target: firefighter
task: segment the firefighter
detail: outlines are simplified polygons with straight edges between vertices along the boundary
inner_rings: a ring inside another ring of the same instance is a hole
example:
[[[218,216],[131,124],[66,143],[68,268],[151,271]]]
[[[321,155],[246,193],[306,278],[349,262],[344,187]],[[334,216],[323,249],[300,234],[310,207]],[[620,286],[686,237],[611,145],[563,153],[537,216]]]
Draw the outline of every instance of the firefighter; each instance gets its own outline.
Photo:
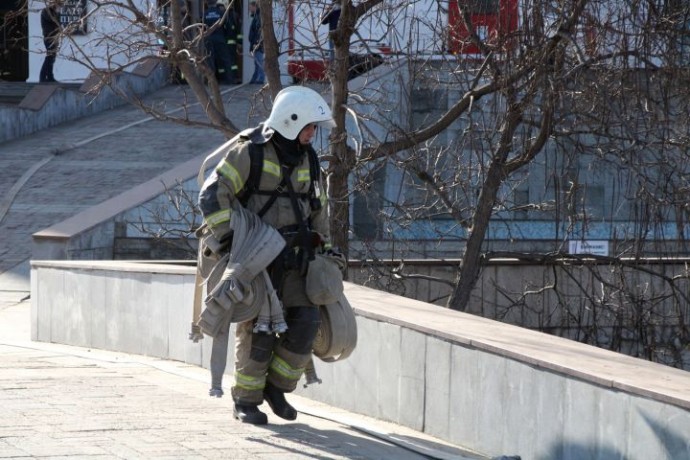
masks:
[[[326,197],[319,174],[314,174],[314,167],[318,168],[318,159],[310,142],[319,127],[331,128],[335,125],[328,105],[318,93],[306,87],[290,86],[277,93],[269,118],[257,127],[246,130],[228,149],[223,158],[201,188],[199,202],[205,224],[217,241],[227,241],[231,235],[230,218],[233,208],[241,205],[259,215],[263,221],[277,229],[288,243],[284,251],[268,268],[272,283],[283,305],[287,331],[279,336],[255,330],[255,320],[239,323],[236,329],[235,383],[231,390],[234,403],[234,417],[244,423],[267,424],[267,415],[257,408],[265,400],[277,416],[293,421],[298,413],[286,400],[284,394],[294,390],[311,358],[313,344],[320,322],[319,309],[305,294],[306,267],[314,257],[315,246],[325,249],[330,247]],[[262,154],[261,175],[256,185],[248,188],[252,165],[252,152],[256,153],[258,148]],[[226,329],[224,335],[214,337],[214,348],[228,338]],[[222,396],[222,388],[211,388],[211,396]]]
[[[233,84],[241,84],[241,78],[239,77],[238,56],[239,58],[238,50],[241,50],[242,46],[243,36],[241,30],[242,27],[240,18],[234,8],[229,11],[225,26],[225,30],[226,42],[228,46],[229,54],[231,62],[231,75],[230,77]]]
[[[332,35],[337,28],[341,12],[340,0],[333,0],[332,5],[325,10],[321,17],[320,24],[323,25],[328,25],[329,31],[328,35],[329,51],[329,60],[332,64],[334,60],[334,43],[332,37]]]
[[[165,34],[165,39],[159,38],[158,43],[160,46],[160,55],[165,56],[169,56],[169,50],[168,46],[174,41],[171,33],[172,27],[172,7],[169,1],[164,4],[156,21],[156,25],[160,33]],[[183,33],[183,46],[188,47],[194,38],[193,34],[187,29],[191,23],[191,19],[187,8],[187,4],[185,0],[178,0],[180,20]],[[175,84],[187,84],[186,79],[179,66],[171,59],[171,81]]]
[[[220,21],[224,21],[205,37],[205,44],[208,56],[208,64],[212,71],[218,75],[218,79],[220,83],[227,84],[233,83],[232,76],[233,61],[226,43],[226,27],[224,15],[224,8],[218,5],[217,0],[207,0],[207,7],[204,13],[203,20],[208,30]]]

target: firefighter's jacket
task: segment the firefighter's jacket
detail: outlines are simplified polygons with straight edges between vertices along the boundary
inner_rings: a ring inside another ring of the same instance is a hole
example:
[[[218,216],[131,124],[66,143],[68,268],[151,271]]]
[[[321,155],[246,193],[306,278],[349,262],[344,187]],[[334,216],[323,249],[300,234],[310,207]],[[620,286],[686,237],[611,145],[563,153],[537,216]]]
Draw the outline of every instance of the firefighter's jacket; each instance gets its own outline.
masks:
[[[224,10],[218,6],[213,6],[206,9],[203,18],[204,23],[209,30],[211,28],[224,17]],[[207,38],[208,41],[212,41],[225,42],[226,38],[226,23],[224,20]]]
[[[258,128],[247,130],[239,136],[238,140],[230,146],[224,156],[204,183],[199,194],[199,204],[205,223],[218,241],[224,241],[231,234],[230,219],[233,207],[240,206],[238,196],[243,193],[250,174],[251,159],[249,153],[250,142],[264,148],[262,172],[258,187],[258,191],[273,192],[280,185],[283,173],[274,142],[270,138],[271,132],[266,133],[260,124]],[[305,152],[301,159],[292,171],[291,180],[302,215],[305,219],[310,230],[319,233],[324,246],[329,247],[329,231],[327,197],[320,176],[314,185],[314,198],[320,203],[320,207],[310,203],[310,193],[311,180],[309,155]],[[287,228],[292,227],[293,231],[299,223],[289,197],[284,190],[262,217],[262,220],[282,232]],[[246,208],[257,213],[271,197],[266,194],[252,193],[246,202]]]

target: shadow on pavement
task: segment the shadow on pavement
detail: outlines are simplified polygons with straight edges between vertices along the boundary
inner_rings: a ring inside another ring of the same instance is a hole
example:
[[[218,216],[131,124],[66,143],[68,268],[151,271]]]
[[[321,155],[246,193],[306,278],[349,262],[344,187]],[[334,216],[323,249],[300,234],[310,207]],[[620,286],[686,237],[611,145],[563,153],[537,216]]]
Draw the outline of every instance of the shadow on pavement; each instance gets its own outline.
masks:
[[[323,452],[323,456],[310,454],[294,449],[285,449],[307,458],[343,458],[412,460],[417,459],[464,459],[468,460],[486,458],[467,454],[459,449],[454,449],[446,445],[403,435],[380,435],[348,425],[342,425],[331,419],[334,429],[319,429],[304,423],[291,423],[283,425],[268,425],[264,427],[274,432],[277,438],[300,443]],[[255,442],[270,444],[270,438],[253,438]]]

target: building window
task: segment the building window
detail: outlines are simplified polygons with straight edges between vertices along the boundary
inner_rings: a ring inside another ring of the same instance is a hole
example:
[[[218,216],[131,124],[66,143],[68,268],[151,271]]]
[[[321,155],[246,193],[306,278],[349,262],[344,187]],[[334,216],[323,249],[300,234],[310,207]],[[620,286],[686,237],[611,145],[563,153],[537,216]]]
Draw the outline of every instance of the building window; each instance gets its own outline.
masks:
[[[514,190],[513,195],[513,219],[518,220],[527,220],[529,216],[528,214],[529,196],[529,189],[524,188]]]

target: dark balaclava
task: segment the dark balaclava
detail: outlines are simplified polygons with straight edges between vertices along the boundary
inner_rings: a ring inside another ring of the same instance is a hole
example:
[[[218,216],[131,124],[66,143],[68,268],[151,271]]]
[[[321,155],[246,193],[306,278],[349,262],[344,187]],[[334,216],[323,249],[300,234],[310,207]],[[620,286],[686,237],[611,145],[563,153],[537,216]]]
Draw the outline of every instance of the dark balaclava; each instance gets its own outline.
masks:
[[[294,166],[298,165],[307,151],[312,148],[310,144],[305,145],[301,145],[297,137],[295,140],[290,140],[281,135],[278,131],[274,131],[271,139],[276,149],[279,158],[282,163],[288,166]]]

